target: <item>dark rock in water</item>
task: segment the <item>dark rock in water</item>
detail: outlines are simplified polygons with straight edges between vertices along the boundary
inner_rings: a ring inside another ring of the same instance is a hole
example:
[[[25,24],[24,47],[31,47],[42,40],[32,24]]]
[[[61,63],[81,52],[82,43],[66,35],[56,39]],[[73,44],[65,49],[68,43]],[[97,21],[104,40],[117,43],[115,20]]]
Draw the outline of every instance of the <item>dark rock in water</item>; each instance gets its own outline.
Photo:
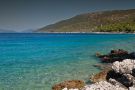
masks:
[[[108,56],[109,57],[105,57],[101,58],[102,62],[108,63],[112,63],[116,61],[122,61],[124,59],[119,57],[119,56],[112,57]]]
[[[132,59],[135,59],[135,52],[133,52],[129,54]]]
[[[80,89],[84,87],[85,83],[83,81],[79,80],[71,80],[69,81],[65,81],[61,83],[57,84],[52,87],[52,90],[61,90],[65,88],[70,89],[75,88]]]
[[[132,54],[132,57],[134,55],[133,52],[130,56],[130,53],[129,55],[127,51],[120,49],[116,50],[111,50],[109,54],[105,55],[101,55],[98,53],[95,55],[98,56],[100,58],[102,62],[108,63],[112,63],[116,61],[121,61],[125,59],[130,59]]]
[[[117,53],[117,50],[111,50],[110,54],[111,52],[111,54],[116,53]]]
[[[128,54],[128,52],[122,49],[117,49],[119,50],[111,50],[110,55],[123,55]]]

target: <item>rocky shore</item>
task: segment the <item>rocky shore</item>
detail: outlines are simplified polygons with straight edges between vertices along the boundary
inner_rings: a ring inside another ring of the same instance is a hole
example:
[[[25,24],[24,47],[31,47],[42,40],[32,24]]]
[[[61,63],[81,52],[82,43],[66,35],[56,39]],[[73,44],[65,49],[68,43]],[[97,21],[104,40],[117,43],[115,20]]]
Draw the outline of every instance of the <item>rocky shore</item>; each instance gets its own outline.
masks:
[[[52,88],[52,90],[135,90],[135,56],[135,52],[129,53],[126,51],[120,49],[118,50],[111,50],[111,52],[109,54],[105,55],[101,55],[98,53],[95,55],[99,57],[102,63],[97,65],[93,65],[96,67],[99,67],[102,71],[90,77],[90,81],[93,82],[89,85],[85,84],[84,81],[78,80],[76,80],[66,81],[59,84],[54,85]],[[103,63],[103,61],[104,57],[108,57],[108,59],[105,59]],[[108,64],[103,64],[106,63]]]
[[[134,72],[135,64],[135,60],[130,59],[126,59],[122,61],[121,62],[117,61],[112,64],[112,70],[107,71],[105,76],[103,73],[102,77],[100,74],[101,72],[93,76],[93,79],[90,80],[96,79],[97,82],[93,84],[89,85],[86,85],[83,90],[135,90],[135,77]],[[101,80],[101,79],[103,80],[98,82],[98,80]],[[100,77],[97,78],[98,74]],[[96,82],[94,81],[96,80],[92,81],[92,82]],[[104,72],[103,70],[102,72]]]

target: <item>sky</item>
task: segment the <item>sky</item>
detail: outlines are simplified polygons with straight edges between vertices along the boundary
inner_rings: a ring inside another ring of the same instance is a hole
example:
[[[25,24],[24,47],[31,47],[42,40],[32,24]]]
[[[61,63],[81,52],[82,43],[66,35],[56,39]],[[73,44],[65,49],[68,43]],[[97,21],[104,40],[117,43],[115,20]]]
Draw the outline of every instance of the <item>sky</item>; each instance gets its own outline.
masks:
[[[67,19],[79,14],[93,12],[99,11],[114,10],[133,9],[135,9],[135,0],[0,0],[0,29],[6,29],[20,31],[32,29],[37,29],[45,26],[51,24],[55,23],[61,20]]]

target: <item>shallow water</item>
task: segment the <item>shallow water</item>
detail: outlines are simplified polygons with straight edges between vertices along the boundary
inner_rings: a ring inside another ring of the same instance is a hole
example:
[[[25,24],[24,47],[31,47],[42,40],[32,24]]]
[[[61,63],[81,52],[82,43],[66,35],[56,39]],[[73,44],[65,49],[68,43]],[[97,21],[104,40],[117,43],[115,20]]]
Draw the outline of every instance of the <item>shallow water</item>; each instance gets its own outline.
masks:
[[[51,90],[51,86],[57,83],[65,80],[78,79],[87,81],[92,73],[96,73],[100,71],[96,68],[92,66],[95,64],[100,62],[99,61],[95,56],[95,53],[99,51],[103,53],[107,53],[108,52],[112,49],[119,49],[117,48],[124,49],[130,51],[135,51],[135,35],[133,34],[80,34],[0,34],[0,90]]]

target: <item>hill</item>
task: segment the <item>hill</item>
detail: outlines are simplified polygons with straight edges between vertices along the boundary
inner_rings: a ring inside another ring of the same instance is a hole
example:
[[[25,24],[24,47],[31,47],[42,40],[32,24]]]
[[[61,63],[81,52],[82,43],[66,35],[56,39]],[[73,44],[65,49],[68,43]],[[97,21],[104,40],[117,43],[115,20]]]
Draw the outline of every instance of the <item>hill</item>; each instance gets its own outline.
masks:
[[[51,25],[49,25],[38,30],[37,32],[135,32],[135,9],[132,9],[128,10],[114,10],[110,11],[96,12],[84,14],[78,15],[69,19],[61,21]]]

